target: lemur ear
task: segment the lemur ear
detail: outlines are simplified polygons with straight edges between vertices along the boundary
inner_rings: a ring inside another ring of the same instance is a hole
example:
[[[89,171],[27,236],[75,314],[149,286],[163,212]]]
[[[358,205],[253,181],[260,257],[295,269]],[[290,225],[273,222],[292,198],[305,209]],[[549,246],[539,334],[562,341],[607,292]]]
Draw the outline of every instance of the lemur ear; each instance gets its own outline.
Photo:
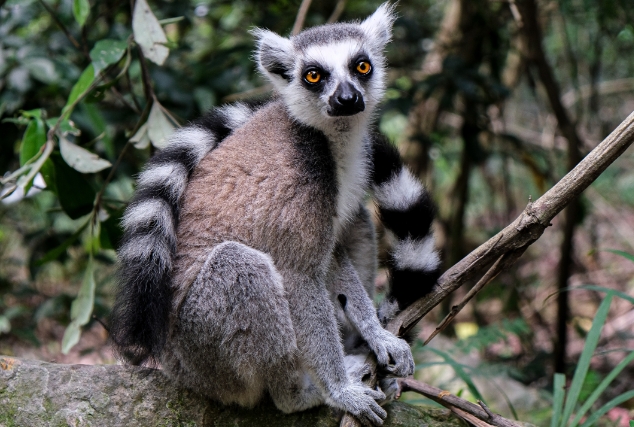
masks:
[[[381,5],[372,15],[367,18],[360,24],[363,30],[369,37],[374,39],[382,46],[386,44],[391,40],[392,34],[392,27],[395,20],[396,20],[395,5],[386,2]]]
[[[257,28],[249,32],[255,36],[257,45],[256,54],[256,58],[260,71],[274,83],[280,83],[280,78],[288,81],[291,79],[291,75],[293,68],[293,48],[290,40],[267,30]]]

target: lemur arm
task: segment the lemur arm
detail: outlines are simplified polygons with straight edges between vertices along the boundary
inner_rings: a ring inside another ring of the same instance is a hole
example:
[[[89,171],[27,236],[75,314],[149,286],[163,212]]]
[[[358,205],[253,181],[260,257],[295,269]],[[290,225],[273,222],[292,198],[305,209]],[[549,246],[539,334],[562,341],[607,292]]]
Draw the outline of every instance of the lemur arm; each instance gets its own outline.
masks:
[[[289,306],[294,327],[299,354],[304,356],[302,362],[312,375],[316,384],[322,391],[328,404],[353,414],[367,423],[382,424],[381,418],[385,418],[386,412],[374,401],[384,399],[385,395],[380,391],[372,389],[362,384],[351,381],[345,369],[344,356],[333,309],[324,281],[295,271],[281,271],[286,289],[288,300],[292,302]]]
[[[410,348],[407,342],[398,338],[383,328],[376,315],[376,311],[370,298],[359,278],[355,269],[345,249],[339,247],[336,252],[334,261],[336,274],[330,285],[330,290],[337,300],[349,321],[367,343],[370,348],[376,355],[378,364],[382,369],[392,375],[399,377],[406,377],[412,374],[414,370],[414,363]]]

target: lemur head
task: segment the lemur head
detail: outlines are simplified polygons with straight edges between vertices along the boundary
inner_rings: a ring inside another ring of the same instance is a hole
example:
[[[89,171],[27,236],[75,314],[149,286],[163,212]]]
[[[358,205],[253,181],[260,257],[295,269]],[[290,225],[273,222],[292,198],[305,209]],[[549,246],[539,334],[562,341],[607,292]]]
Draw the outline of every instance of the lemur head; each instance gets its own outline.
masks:
[[[257,40],[256,57],[260,71],[272,82],[294,118],[303,123],[326,131],[340,125],[370,117],[385,91],[386,62],[383,51],[391,36],[392,25],[395,19],[394,7],[385,2],[374,14],[361,22],[329,24],[308,29],[291,38],[285,38],[267,30],[257,29],[252,31]]]

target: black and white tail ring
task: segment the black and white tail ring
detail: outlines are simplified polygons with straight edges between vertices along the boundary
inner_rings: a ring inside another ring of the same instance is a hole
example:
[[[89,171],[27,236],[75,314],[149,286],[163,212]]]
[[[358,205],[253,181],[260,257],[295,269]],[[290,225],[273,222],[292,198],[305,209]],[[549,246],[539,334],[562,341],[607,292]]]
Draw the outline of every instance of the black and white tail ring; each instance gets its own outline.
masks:
[[[191,173],[201,160],[234,130],[243,125],[253,115],[254,107],[239,103],[213,110],[193,124],[176,130],[166,147],[151,158],[138,178],[136,194],[126,210],[122,222],[124,233],[118,253],[120,265],[118,280],[118,288],[110,322],[110,333],[113,347],[117,353],[132,364],[156,364],[166,338],[171,297],[170,286],[173,258],[176,247],[176,233],[179,211],[179,202],[186,188]]]
[[[384,324],[405,308],[431,291],[440,274],[440,257],[435,248],[435,241],[431,227],[435,213],[435,207],[429,194],[422,185],[403,164],[399,154],[395,147],[382,136],[376,136],[373,145],[373,189],[381,220],[386,229],[394,235],[395,242],[387,260],[389,275],[389,286],[385,300],[380,304],[378,312],[379,318]]]

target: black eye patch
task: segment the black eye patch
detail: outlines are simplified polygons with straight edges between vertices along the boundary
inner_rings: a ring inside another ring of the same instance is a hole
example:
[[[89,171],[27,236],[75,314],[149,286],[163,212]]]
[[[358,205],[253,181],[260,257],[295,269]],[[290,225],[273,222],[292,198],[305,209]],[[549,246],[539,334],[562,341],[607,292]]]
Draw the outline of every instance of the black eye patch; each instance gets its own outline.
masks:
[[[363,53],[360,53],[353,57],[349,64],[349,68],[352,75],[356,76],[359,80],[364,81],[369,80],[373,73],[374,68],[367,54]],[[369,71],[365,72],[360,72],[358,68],[361,63],[369,64]]]
[[[321,67],[315,64],[306,64],[302,69],[300,77],[300,80],[303,86],[307,89],[314,92],[320,92],[324,88],[324,84],[330,74],[325,70]]]

